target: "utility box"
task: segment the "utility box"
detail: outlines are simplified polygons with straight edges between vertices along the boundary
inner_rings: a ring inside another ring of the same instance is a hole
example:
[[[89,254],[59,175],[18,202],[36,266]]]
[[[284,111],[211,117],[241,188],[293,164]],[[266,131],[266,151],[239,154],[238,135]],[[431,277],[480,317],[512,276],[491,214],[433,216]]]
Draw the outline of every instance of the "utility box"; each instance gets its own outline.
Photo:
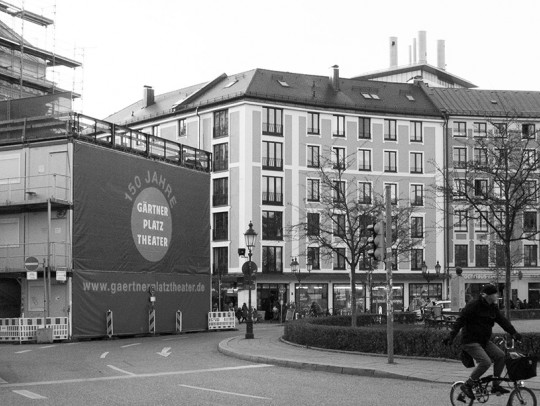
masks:
[[[46,328],[37,329],[36,332],[37,344],[43,343],[53,343],[53,331],[52,327],[44,327]]]

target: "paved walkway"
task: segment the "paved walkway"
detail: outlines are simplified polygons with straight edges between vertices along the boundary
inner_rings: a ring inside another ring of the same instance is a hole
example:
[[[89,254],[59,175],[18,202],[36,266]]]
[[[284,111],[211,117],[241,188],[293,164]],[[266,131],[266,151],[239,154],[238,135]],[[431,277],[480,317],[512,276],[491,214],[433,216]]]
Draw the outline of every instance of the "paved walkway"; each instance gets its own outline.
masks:
[[[264,363],[288,367],[316,370],[339,373],[366,376],[414,380],[444,383],[449,383],[466,378],[471,371],[463,367],[460,361],[451,360],[431,359],[394,356],[394,363],[388,364],[388,355],[378,355],[314,349],[285,342],[281,338],[283,334],[283,324],[254,324],[254,331],[255,338],[250,340],[245,339],[245,324],[239,326],[240,335],[221,341],[218,346],[218,350],[223,354],[257,363]],[[540,377],[536,377],[526,381],[526,386],[540,392]],[[514,323],[518,330],[523,331],[518,324]]]

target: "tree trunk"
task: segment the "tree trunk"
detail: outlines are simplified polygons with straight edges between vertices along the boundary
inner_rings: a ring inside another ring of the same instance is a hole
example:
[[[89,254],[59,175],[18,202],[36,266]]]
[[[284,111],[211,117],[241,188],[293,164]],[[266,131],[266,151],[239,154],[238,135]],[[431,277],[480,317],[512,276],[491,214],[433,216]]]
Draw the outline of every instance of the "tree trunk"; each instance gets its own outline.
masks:
[[[510,242],[506,242],[505,251],[506,260],[505,273],[504,299],[504,308],[505,306],[504,313],[506,318],[510,321],[510,313],[511,307],[510,309],[511,287],[511,274],[512,268],[511,263],[511,259]]]
[[[356,276],[355,267],[351,267],[350,275],[351,293],[351,327],[356,327],[357,325],[357,308],[356,304],[357,300],[356,293]]]

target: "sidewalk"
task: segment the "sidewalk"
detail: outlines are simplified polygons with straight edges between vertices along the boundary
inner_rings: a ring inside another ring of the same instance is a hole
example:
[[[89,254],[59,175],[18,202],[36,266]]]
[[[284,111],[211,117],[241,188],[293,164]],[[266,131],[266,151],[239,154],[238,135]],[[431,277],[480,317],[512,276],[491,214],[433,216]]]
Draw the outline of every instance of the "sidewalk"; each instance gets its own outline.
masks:
[[[218,350],[226,355],[253,362],[271,364],[281,366],[337,373],[386,378],[405,379],[430,382],[449,383],[466,378],[470,372],[459,361],[449,360],[429,359],[394,356],[394,363],[388,364],[388,355],[378,355],[314,349],[296,345],[280,340],[283,333],[283,324],[255,324],[254,329],[255,339],[245,340],[245,325],[240,325],[238,336],[224,340],[218,344]],[[525,381],[527,387],[540,391],[540,376]]]

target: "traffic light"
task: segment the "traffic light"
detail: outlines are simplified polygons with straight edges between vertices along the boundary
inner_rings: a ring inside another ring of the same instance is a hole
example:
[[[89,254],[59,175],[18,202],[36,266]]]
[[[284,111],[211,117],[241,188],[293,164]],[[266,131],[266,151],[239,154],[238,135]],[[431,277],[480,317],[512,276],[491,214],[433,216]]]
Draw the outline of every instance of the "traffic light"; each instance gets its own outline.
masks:
[[[385,261],[385,244],[384,231],[385,227],[384,222],[380,221],[378,222],[367,226],[367,231],[371,233],[371,237],[368,237],[367,246],[367,254],[371,257],[378,261]]]

